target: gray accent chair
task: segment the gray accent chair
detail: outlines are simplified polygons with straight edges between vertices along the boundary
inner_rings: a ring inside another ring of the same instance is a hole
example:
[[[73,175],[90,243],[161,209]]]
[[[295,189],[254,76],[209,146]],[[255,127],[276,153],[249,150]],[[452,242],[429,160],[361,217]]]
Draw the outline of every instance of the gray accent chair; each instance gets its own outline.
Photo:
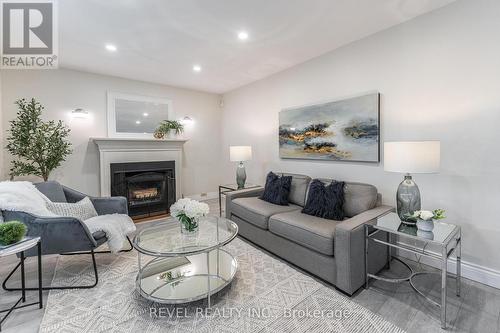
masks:
[[[2,211],[5,222],[15,220],[23,222],[27,227],[27,236],[41,237],[42,255],[56,254],[67,255],[75,255],[90,254],[92,258],[95,281],[92,285],[74,286],[59,286],[43,287],[44,290],[57,289],[78,289],[95,287],[98,282],[98,276],[95,253],[109,253],[109,251],[94,251],[107,241],[105,233],[101,231],[91,233],[83,222],[78,219],[69,217],[42,217],[19,211]],[[88,195],[82,193],[62,185],[54,180],[35,184],[36,188],[54,202],[61,202],[76,203]],[[128,208],[127,199],[123,197],[89,197],[99,215],[114,214],[128,214]],[[10,288],[6,287],[7,282],[21,264],[20,262],[7,277],[2,285],[6,291],[21,290],[18,288]],[[37,256],[36,249],[25,251],[26,257]],[[127,236],[130,248],[122,251],[132,251],[132,244]],[[26,290],[36,290],[36,288],[26,288]]]
[[[381,205],[381,197],[374,185],[346,182],[344,211],[347,217],[344,221],[334,221],[303,214],[301,210],[305,204],[311,179],[306,175],[282,174],[292,176],[292,182],[288,206],[280,206],[263,201],[258,198],[264,189],[258,188],[240,190],[226,193],[226,217],[239,225],[239,235],[293,264],[332,284],[348,295],[352,295],[365,283],[365,252],[364,225],[371,223],[378,217],[392,211],[392,207]],[[388,255],[387,248],[379,244],[372,244],[369,249],[369,272],[374,273],[382,269],[387,263]],[[331,179],[322,179],[326,183],[330,183]]]

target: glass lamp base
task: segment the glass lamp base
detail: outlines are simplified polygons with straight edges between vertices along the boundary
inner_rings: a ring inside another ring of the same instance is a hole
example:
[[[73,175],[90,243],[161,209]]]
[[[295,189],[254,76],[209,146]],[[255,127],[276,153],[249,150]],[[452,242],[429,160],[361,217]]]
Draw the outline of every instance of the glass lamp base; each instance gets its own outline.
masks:
[[[399,216],[402,221],[407,221],[404,215],[411,214],[417,210],[421,210],[421,200],[420,193],[419,189],[417,185],[412,179],[411,175],[407,174],[404,179],[399,185],[397,192],[397,212]]]
[[[236,180],[238,187],[238,189],[243,189],[246,181],[246,173],[245,168],[243,162],[240,162],[237,168],[236,176]]]

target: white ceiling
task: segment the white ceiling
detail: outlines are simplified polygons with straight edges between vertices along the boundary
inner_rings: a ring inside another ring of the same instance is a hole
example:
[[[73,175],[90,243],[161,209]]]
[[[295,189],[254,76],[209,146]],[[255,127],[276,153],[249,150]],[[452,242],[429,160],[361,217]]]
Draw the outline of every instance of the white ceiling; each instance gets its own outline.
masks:
[[[283,70],[346,44],[448,4],[455,0],[186,0],[63,0],[59,3],[60,57],[60,66],[92,72],[219,93],[223,93]],[[244,42],[237,40],[237,32],[243,29],[249,32],[250,38]],[[115,44],[119,50],[114,53],[107,52],[103,46],[107,43]],[[203,69],[199,74],[192,71],[193,64],[200,64]]]

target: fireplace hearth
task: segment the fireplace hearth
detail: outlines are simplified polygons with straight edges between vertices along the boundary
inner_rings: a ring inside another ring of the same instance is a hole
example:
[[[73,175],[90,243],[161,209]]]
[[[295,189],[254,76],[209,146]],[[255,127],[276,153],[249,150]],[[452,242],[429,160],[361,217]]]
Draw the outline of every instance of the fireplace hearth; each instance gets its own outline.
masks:
[[[176,200],[175,177],[175,161],[162,161],[158,162],[142,162],[120,163],[111,163],[111,196],[126,196],[128,203],[129,215],[134,218],[140,218],[154,216],[169,213],[169,208]]]

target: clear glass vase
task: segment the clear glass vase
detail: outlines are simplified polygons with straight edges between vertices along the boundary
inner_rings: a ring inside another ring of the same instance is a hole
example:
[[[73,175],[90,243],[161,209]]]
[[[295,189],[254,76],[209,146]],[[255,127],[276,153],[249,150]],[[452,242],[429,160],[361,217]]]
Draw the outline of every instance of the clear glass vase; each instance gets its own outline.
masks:
[[[183,234],[192,235],[197,234],[197,233],[199,229],[199,219],[197,218],[192,218],[188,220],[187,219],[182,222],[180,222],[181,228],[181,233]]]

